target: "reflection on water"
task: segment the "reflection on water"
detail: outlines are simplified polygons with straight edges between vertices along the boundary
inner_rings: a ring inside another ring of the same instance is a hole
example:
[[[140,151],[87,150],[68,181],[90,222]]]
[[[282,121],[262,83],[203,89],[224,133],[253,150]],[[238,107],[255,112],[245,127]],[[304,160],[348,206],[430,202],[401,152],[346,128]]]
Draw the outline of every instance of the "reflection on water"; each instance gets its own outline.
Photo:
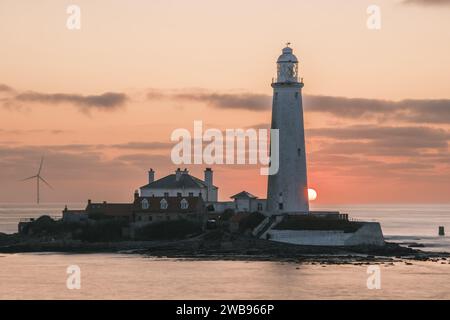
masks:
[[[367,266],[347,265],[303,265],[292,263],[225,261],[184,261],[169,259],[154,259],[131,255],[97,254],[9,254],[0,256],[0,299],[191,299],[409,299],[450,299],[450,265],[437,262],[418,262],[410,265],[400,262],[393,265],[381,264],[381,290],[369,290],[366,285],[367,277]],[[66,267],[76,264],[81,268],[81,290],[70,290],[66,288]]]

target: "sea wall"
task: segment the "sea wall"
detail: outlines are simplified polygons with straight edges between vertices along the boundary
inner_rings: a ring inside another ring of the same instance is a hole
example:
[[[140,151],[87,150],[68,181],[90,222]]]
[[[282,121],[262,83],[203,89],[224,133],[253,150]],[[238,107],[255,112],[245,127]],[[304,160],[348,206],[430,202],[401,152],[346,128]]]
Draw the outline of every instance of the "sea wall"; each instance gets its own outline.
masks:
[[[355,233],[345,233],[344,231],[336,230],[323,231],[317,230],[275,230],[273,229],[268,232],[270,236],[270,240],[280,242],[300,245],[323,246],[348,246],[367,245],[384,246],[384,239],[381,228],[379,223],[373,222],[363,222],[363,225]]]

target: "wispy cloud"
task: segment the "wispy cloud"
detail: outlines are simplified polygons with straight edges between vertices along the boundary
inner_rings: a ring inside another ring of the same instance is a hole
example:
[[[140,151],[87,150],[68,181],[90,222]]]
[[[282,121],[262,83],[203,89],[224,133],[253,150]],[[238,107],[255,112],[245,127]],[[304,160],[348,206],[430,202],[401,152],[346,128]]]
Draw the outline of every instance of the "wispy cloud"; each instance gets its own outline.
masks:
[[[413,123],[450,123],[450,99],[407,99],[399,101],[372,99],[352,98],[325,96],[306,96],[304,104],[306,111],[328,113],[338,118],[359,119],[363,118],[374,119],[390,119]]]
[[[445,124],[450,123],[450,99],[405,99],[400,101],[377,99],[355,98],[341,97],[321,95],[305,95],[303,104],[306,112],[325,113],[332,115],[337,118],[350,119],[390,120],[421,124],[426,123]],[[151,90],[147,95],[148,100],[170,99],[177,101],[192,101],[204,104],[217,109],[232,110],[236,109],[257,112],[263,112],[270,111],[272,95],[248,93],[243,92],[239,93],[230,93],[208,92],[207,90],[191,91],[179,91],[175,90],[171,92],[155,90]]]
[[[402,150],[406,148],[415,149],[447,148],[450,140],[450,132],[441,128],[421,127],[400,127],[386,126],[364,125],[353,125],[353,126],[334,128],[321,128],[309,129],[307,132],[308,137],[318,137],[336,140],[370,141],[376,142],[375,146],[386,148],[400,149]]]
[[[216,108],[223,109],[244,109],[254,111],[266,110],[270,108],[270,99],[267,95],[246,93],[234,94],[206,93],[208,94],[178,94],[174,96],[175,99],[197,101],[204,102],[209,105]]]
[[[187,101],[203,103],[211,107],[219,109],[237,109],[253,111],[262,111],[269,110],[271,106],[271,97],[265,94],[243,93],[225,93],[202,91],[194,91],[190,92],[186,91],[182,92],[177,91],[171,92],[164,92],[156,90],[151,90],[147,95],[148,100],[161,99],[171,99],[179,101]]]
[[[41,156],[45,154],[45,161],[43,169],[43,175],[55,189],[51,191],[45,191],[44,196],[47,201],[58,199],[69,199],[73,201],[84,201],[88,198],[96,198],[100,200],[124,199],[131,199],[133,190],[138,186],[146,182],[146,172],[150,166],[164,171],[171,167],[170,156],[162,156],[149,153],[135,154],[120,154],[109,158],[101,149],[96,149],[94,145],[83,145],[79,148],[75,145],[50,148],[49,146],[32,146],[26,145],[22,146],[0,145],[0,201],[30,201],[34,198],[33,185],[22,182],[19,180],[36,173]]]
[[[157,149],[162,150],[166,150],[172,148],[174,144],[172,143],[166,142],[168,143],[162,142],[130,142],[126,143],[110,145],[110,147],[119,149],[138,150],[155,150]]]
[[[170,150],[174,145],[174,143],[164,142],[137,142],[133,141],[131,142],[115,144],[66,144],[42,145],[30,146],[32,145],[24,145],[17,148],[24,148],[28,150],[47,150],[57,152],[90,152],[99,151],[107,149],[113,149],[122,150],[123,152],[136,150],[152,152],[158,150]],[[30,133],[36,133],[35,129],[30,131],[24,131]],[[5,131],[0,129],[0,133]],[[3,146],[0,142],[0,148]],[[40,130],[36,132],[41,132]]]
[[[81,111],[88,114],[91,110],[114,111],[124,106],[129,99],[128,95],[124,93],[114,92],[107,92],[96,95],[85,95],[73,93],[45,93],[33,91],[28,91],[20,92],[4,84],[0,84],[0,92],[6,93],[6,97],[0,99],[0,103],[3,107],[11,109],[21,109],[25,103],[28,107],[33,104],[41,104],[52,105],[67,104],[75,106]]]
[[[0,92],[11,92],[15,90],[9,86],[0,83]]]
[[[124,105],[128,98],[126,94],[122,93],[107,92],[99,95],[85,95],[60,93],[50,94],[34,92],[25,92],[15,96],[13,100],[20,102],[26,102],[52,104],[69,103],[78,107],[85,112],[90,109],[94,109],[108,111],[114,110]]]
[[[450,167],[445,165],[450,161],[449,143],[450,139],[450,131],[441,128],[406,126],[401,127],[370,125],[351,125],[335,128],[316,128],[307,130],[307,136],[310,146],[314,146],[314,150],[308,153],[308,158],[314,170],[344,177],[388,177],[397,179],[421,176],[435,176],[444,179],[450,179]]]
[[[404,0],[403,3],[406,4],[415,4],[427,6],[440,5],[450,5],[450,0]]]

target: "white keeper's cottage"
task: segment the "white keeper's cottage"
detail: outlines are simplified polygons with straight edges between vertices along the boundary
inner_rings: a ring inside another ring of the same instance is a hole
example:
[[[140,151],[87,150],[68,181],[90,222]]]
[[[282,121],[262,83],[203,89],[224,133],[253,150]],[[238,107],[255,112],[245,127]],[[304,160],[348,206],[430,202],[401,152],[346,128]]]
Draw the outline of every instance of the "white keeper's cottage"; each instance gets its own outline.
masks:
[[[179,167],[174,173],[157,180],[155,180],[155,171],[151,168],[148,173],[148,183],[144,186],[140,187],[140,197],[194,197],[201,196],[204,202],[217,202],[218,196],[218,187],[213,185],[213,172],[211,168],[206,168],[204,172],[204,180],[202,180],[189,174],[188,169],[181,170]]]

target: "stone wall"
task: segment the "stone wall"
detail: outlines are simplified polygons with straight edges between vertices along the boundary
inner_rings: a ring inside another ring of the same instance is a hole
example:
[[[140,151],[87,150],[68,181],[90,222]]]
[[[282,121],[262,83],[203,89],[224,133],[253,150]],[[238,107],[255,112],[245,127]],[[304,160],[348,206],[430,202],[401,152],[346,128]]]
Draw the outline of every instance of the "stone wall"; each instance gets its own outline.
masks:
[[[369,245],[373,245],[380,246],[384,245],[384,239],[381,228],[379,223],[373,222],[363,222],[363,226],[353,233],[346,233],[343,231],[327,231],[305,230],[276,230],[272,229],[268,233],[270,236],[270,240],[280,242],[302,245],[325,246],[346,246]]]

